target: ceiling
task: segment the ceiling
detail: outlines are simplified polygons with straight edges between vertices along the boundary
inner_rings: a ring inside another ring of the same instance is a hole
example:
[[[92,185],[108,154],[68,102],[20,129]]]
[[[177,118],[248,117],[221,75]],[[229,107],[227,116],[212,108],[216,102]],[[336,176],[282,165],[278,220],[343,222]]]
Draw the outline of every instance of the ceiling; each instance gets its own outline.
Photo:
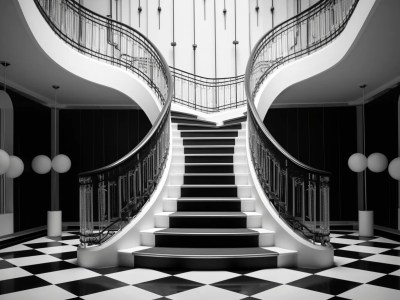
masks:
[[[285,90],[274,102],[274,106],[329,105],[339,105],[358,104],[361,100],[360,84],[367,84],[366,92],[367,98],[400,82],[400,0],[380,0],[372,18],[366,25],[358,41],[347,56],[337,65],[324,73],[296,84]],[[46,105],[52,106],[54,99],[54,92],[51,86],[58,85],[62,88],[58,91],[57,101],[61,107],[72,108],[138,108],[134,101],[118,91],[83,80],[54,63],[38,45],[15,7],[14,0],[0,0],[0,60],[6,60],[12,64],[7,69],[7,84]],[[0,74],[0,81],[4,80]]]

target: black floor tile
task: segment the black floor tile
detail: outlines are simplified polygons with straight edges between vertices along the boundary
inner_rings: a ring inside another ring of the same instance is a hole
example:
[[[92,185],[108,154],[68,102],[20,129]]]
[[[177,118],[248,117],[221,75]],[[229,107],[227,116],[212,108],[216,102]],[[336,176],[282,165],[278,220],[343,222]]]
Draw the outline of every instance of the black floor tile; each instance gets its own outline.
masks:
[[[381,254],[395,256],[400,256],[400,250],[393,249],[391,250],[390,250],[380,253]]]
[[[282,284],[259,279],[252,277],[244,276],[240,276],[212,284],[213,286],[234,292],[250,296],[278,286]]]
[[[399,244],[388,243],[376,242],[366,241],[368,242],[365,242],[357,244],[357,245],[362,246],[376,247],[381,248],[386,248],[390,249],[399,247]]]
[[[63,246],[67,245],[60,242],[54,241],[56,242],[52,242],[36,243],[26,244],[24,245],[33,249],[45,248],[54,247]]]
[[[370,237],[365,237],[350,235],[344,235],[337,238],[345,239],[356,240],[361,240],[368,241],[370,240],[378,238],[376,236]]]
[[[75,295],[82,296],[86,295],[100,292],[126,286],[128,285],[126,284],[108,277],[101,276],[97,277],[90,278],[58,284],[56,285],[60,287]]]
[[[59,241],[70,240],[78,239],[81,237],[78,235],[72,235],[74,236],[69,236],[53,237],[49,237],[47,238],[51,239],[55,241]]]
[[[68,269],[75,268],[79,267],[75,265],[64,261],[58,261],[54,262],[31,265],[23,267],[22,268],[29,272],[33,274],[38,274]]]
[[[334,253],[335,256],[347,257],[348,258],[360,259],[368,257],[374,255],[374,254],[359,252],[343,250],[338,249],[340,250],[335,250]]]
[[[346,264],[343,265],[343,267],[347,267],[359,269],[376,272],[381,273],[385,273],[387,274],[395,271],[399,269],[400,269],[400,266],[383,263],[374,262],[363,260],[360,260]]]
[[[177,277],[171,276],[172,277],[167,277],[159,279],[138,284],[134,285],[137,287],[162,296],[167,296],[185,291],[202,286],[203,284]]]
[[[368,283],[368,284],[373,285],[375,285],[388,288],[400,290],[400,276],[388,275],[386,275]]]
[[[9,259],[25,257],[41,255],[44,255],[44,253],[31,249],[33,250],[26,250],[11,252],[0,253],[0,257],[4,259]]]
[[[334,249],[338,249],[349,246],[346,244],[335,243],[331,243],[331,245],[332,245]]]
[[[0,295],[3,294],[11,293],[20,291],[30,289],[36,288],[49,285],[50,284],[46,281],[41,279],[35,276],[25,276],[27,277],[23,277],[0,281]]]
[[[329,300],[349,300],[347,298],[343,298],[336,296],[328,299]]]
[[[319,292],[333,295],[337,295],[356,287],[360,285],[360,283],[338,279],[327,277],[316,275],[312,275],[287,284],[293,286],[294,286],[311,290]]]
[[[50,255],[60,259],[65,260],[77,258],[77,251],[70,251],[72,252],[67,252],[51,254]]]
[[[88,270],[90,270],[98,273],[104,275],[120,272],[130,270],[133,268],[124,267],[120,267],[116,266],[118,267],[112,267],[104,268],[94,269],[92,268]]]
[[[0,269],[3,269],[15,267],[14,265],[6,261],[2,260],[0,260]]]

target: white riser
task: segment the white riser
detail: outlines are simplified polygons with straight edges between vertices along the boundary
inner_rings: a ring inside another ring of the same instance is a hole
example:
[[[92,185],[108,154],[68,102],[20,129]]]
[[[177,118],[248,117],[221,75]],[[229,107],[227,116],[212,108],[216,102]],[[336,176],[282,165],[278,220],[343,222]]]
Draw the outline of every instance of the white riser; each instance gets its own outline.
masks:
[[[241,211],[244,212],[253,212],[255,211],[255,207],[256,201],[254,198],[244,198],[242,199],[241,200]],[[177,210],[177,199],[172,198],[168,198],[163,200],[163,211],[166,212],[176,212]]]
[[[237,186],[237,194],[239,198],[250,198],[252,195],[252,187],[249,185],[244,185],[240,186],[241,185]],[[168,188],[168,197],[173,198],[177,198],[181,197],[181,185],[169,185]],[[208,187],[203,187],[206,188]]]
[[[169,184],[174,185],[182,185],[183,183],[184,177],[184,173],[174,173],[169,175]],[[249,184],[249,174],[247,173],[244,173],[240,174],[235,174],[235,184],[241,185],[245,185]],[[211,176],[214,175],[210,173],[209,175],[211,175]],[[208,175],[204,175],[204,176],[208,176]],[[219,175],[222,176],[224,175]]]

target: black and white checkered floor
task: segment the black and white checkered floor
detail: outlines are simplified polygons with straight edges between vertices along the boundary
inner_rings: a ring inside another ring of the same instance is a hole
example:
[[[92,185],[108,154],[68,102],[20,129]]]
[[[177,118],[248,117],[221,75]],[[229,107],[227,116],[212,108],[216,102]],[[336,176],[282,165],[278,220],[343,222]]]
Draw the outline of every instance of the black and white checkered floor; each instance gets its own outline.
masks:
[[[218,271],[186,272],[163,272],[147,269],[131,269],[119,267],[97,270],[81,268],[76,265],[76,248],[79,242],[75,232],[65,232],[61,238],[51,238],[43,237],[0,250],[0,299],[52,299],[108,299],[176,299],[193,300],[216,299],[220,300],[229,299],[305,299],[309,300],[318,299],[379,299],[383,300],[400,299],[400,239],[394,238],[390,239],[377,236],[370,238],[359,238],[357,233],[335,231],[331,236],[331,241],[335,249],[335,266],[324,270],[286,269],[269,269],[247,272]]]

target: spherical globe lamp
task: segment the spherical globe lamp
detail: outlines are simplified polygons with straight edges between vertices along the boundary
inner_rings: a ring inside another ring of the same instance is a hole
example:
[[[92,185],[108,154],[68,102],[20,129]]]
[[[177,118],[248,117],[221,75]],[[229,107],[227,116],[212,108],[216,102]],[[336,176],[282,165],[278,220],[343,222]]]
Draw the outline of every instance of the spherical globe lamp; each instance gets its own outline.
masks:
[[[1,175],[7,172],[8,169],[10,164],[10,158],[9,154],[5,151],[1,149],[0,150],[0,175]]]
[[[9,178],[16,178],[20,176],[23,172],[24,168],[24,164],[22,160],[19,157],[15,156],[10,156],[10,165],[6,173],[6,177]]]
[[[351,155],[348,160],[348,165],[350,169],[354,172],[361,172],[365,170],[367,166],[367,159],[364,154],[360,153],[355,153]]]
[[[53,158],[51,165],[52,165],[53,170],[59,173],[64,173],[68,171],[70,169],[71,165],[71,161],[68,156],[67,156],[63,154],[59,154]]]
[[[398,157],[394,159],[390,162],[388,169],[388,171],[391,177],[396,180],[400,181],[400,157]]]
[[[51,162],[50,158],[44,155],[39,155],[35,157],[32,162],[32,168],[34,171],[35,172],[39,174],[44,174],[48,173],[51,169]]]
[[[385,170],[388,164],[388,160],[387,160],[386,156],[381,153],[372,153],[368,158],[368,162],[367,164],[370,171],[377,173],[381,172]]]

